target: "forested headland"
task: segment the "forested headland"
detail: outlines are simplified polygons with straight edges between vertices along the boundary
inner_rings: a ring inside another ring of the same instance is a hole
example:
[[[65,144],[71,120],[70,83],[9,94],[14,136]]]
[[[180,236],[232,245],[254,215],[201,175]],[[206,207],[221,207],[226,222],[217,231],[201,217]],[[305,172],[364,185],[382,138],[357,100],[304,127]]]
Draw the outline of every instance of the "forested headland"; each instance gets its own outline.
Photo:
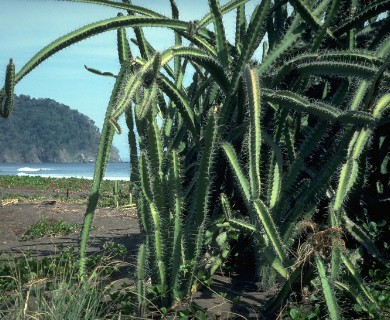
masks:
[[[92,120],[83,114],[51,99],[38,99],[32,98],[26,95],[15,96],[15,106],[8,119],[0,118],[0,162],[5,163],[75,162],[87,162],[94,161],[97,153],[100,134],[99,129]],[[110,157],[110,161],[117,162],[121,161],[117,148],[113,148]]]

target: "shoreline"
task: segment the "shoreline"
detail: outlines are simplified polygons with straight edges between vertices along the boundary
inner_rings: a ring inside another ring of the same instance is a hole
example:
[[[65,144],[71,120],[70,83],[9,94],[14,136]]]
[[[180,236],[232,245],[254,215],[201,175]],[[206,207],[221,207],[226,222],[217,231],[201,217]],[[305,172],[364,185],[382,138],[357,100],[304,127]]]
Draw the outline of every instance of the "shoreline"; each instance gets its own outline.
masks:
[[[0,176],[24,176],[56,178],[75,178],[92,180],[94,175],[95,167],[95,163],[0,163]],[[130,181],[130,162],[109,162],[106,169],[104,180],[117,180]]]

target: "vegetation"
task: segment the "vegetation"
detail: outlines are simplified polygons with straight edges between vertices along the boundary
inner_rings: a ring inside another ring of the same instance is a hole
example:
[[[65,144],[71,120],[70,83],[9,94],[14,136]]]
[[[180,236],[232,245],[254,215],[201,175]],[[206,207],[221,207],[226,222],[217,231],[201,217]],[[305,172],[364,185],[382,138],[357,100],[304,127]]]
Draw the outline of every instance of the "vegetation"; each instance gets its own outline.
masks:
[[[27,240],[45,237],[55,237],[62,236],[81,231],[81,225],[74,223],[70,223],[68,224],[62,220],[51,220],[46,218],[42,218],[37,222],[30,226],[26,232],[22,236],[21,240],[25,241]]]
[[[94,178],[81,235],[80,277],[86,281],[86,246],[114,133],[121,132],[117,119],[124,114],[129,131],[132,191],[137,195],[137,209],[144,242],[139,249],[136,274],[138,305],[136,313],[144,317],[153,303],[165,314],[179,301],[190,295],[197,286],[197,281],[210,263],[209,275],[226,262],[238,268],[243,259],[253,256],[253,278],[260,280],[264,287],[272,281],[279,291],[261,308],[269,315],[278,315],[294,292],[303,299],[302,285],[320,299],[319,306],[332,319],[357,316],[388,317],[390,312],[380,301],[388,301],[388,294],[378,295],[379,282],[367,270],[373,269],[389,275],[389,247],[384,235],[375,236],[365,227],[373,224],[388,227],[389,219],[383,213],[389,202],[389,110],[390,104],[389,84],[390,38],[387,33],[390,4],[389,0],[291,1],[260,0],[247,21],[245,0],[232,0],[221,6],[218,0],[209,0],[210,13],[198,21],[182,22],[175,1],[171,0],[172,19],[142,7],[132,5],[130,1],[78,0],[122,9],[118,16],[85,26],[56,40],[36,54],[16,75],[12,59],[7,68],[5,85],[1,93],[3,117],[11,111],[13,86],[43,61],[62,49],[87,38],[110,30],[117,30],[119,60],[121,65],[107,110],[98,152]],[[174,45],[158,53],[143,35],[143,27],[158,27],[171,29],[176,37]],[[223,15],[233,10],[237,13],[234,43],[227,42]],[[126,35],[126,28],[132,28],[135,35],[131,48]],[[183,84],[184,76],[194,70],[190,85]],[[133,44],[137,47],[141,57],[132,57]],[[297,310],[292,307],[289,316],[297,318]],[[256,55],[258,46],[262,46],[262,57]]]
[[[21,162],[27,163],[34,162],[80,162],[93,161],[95,158],[100,135],[99,130],[89,118],[75,110],[72,110],[67,106],[58,103],[50,99],[35,99],[22,95],[14,97],[15,109],[10,115],[8,120],[0,119],[0,130],[2,133],[0,137],[1,150],[0,155],[0,162],[16,163]],[[111,161],[120,161],[120,158],[115,147],[111,151]]]
[[[74,247],[60,248],[57,254],[39,259],[28,253],[24,256],[18,257],[8,257],[0,255],[0,318],[5,319],[92,319],[113,319],[118,312],[117,305],[121,302],[114,299],[119,293],[114,291],[107,279],[108,274],[112,276],[120,272],[120,264],[126,254],[126,250],[120,245],[108,242],[103,245],[100,251],[93,254],[87,260],[88,272],[88,279],[81,284],[78,278],[78,258],[74,251]]]
[[[6,202],[9,200],[16,199],[21,201],[25,200],[52,199],[71,202],[80,202],[84,203],[88,197],[88,192],[91,187],[91,180],[80,178],[52,178],[37,176],[4,176],[0,175],[0,199]],[[128,181],[114,181],[104,180],[101,185],[99,204],[100,207],[121,206],[131,206],[133,202]]]

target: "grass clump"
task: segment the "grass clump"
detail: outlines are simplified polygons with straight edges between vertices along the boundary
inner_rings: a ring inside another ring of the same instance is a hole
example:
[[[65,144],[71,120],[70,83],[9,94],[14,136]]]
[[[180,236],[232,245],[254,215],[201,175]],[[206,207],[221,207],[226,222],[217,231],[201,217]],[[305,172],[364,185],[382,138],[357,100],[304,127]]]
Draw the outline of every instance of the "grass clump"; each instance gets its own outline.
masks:
[[[76,223],[67,223],[63,220],[59,220],[46,218],[43,218],[38,221],[30,226],[26,232],[22,235],[21,240],[24,241],[40,238],[47,237],[58,237],[67,235],[81,231],[81,225]]]
[[[78,257],[73,246],[67,248],[59,247],[59,251],[55,254],[41,258],[33,256],[30,251],[23,256],[8,256],[0,253],[0,319],[94,319],[117,319],[121,311],[122,305],[126,305],[129,313],[131,308],[131,300],[122,301],[125,297],[129,299],[132,287],[128,288],[124,285],[122,289],[112,286],[112,277],[117,276],[127,251],[122,245],[111,242],[106,242],[99,251],[90,255],[87,262],[87,272],[85,281],[81,282],[78,276]],[[126,291],[127,295],[122,294]]]

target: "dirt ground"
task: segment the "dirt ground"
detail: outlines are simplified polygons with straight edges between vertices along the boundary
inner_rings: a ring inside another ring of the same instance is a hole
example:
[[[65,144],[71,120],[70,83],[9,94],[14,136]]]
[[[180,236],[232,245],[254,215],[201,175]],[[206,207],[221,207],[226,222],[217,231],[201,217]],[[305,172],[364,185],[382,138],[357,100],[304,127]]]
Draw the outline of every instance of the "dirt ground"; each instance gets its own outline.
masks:
[[[20,241],[21,236],[27,231],[28,227],[43,218],[58,220],[62,220],[67,223],[82,223],[86,206],[82,204],[56,201],[57,200],[48,201],[26,201],[0,206],[0,251],[17,253],[21,251],[31,250],[33,254],[42,255],[46,255],[55,253],[56,247],[60,244],[67,246],[73,245],[78,246],[79,233],[57,238],[45,238],[26,241]],[[135,210],[131,209],[97,208],[93,224],[94,227],[91,233],[89,250],[98,250],[106,242],[112,240],[124,244],[130,251],[136,250],[140,241],[140,235]]]
[[[82,223],[86,205],[77,203],[66,202],[55,200],[41,200],[29,201],[25,200],[21,202],[0,205],[0,253],[20,255],[28,251],[37,256],[45,256],[53,254],[58,250],[58,245],[78,247],[79,233],[57,238],[44,238],[26,241],[20,241],[21,236],[25,233],[29,226],[44,217],[51,219],[62,220],[69,223]],[[238,277],[222,275],[216,275],[211,288],[204,289],[196,292],[188,302],[195,301],[198,305],[207,309],[210,314],[219,316],[223,319],[273,319],[262,317],[259,308],[272,292],[258,292],[256,284]],[[136,261],[136,253],[141,240],[135,209],[98,208],[95,214],[88,251],[99,250],[106,241],[113,241],[125,245],[128,250],[128,259]],[[240,302],[233,303],[221,297],[218,292],[226,292],[230,297],[241,296]]]

